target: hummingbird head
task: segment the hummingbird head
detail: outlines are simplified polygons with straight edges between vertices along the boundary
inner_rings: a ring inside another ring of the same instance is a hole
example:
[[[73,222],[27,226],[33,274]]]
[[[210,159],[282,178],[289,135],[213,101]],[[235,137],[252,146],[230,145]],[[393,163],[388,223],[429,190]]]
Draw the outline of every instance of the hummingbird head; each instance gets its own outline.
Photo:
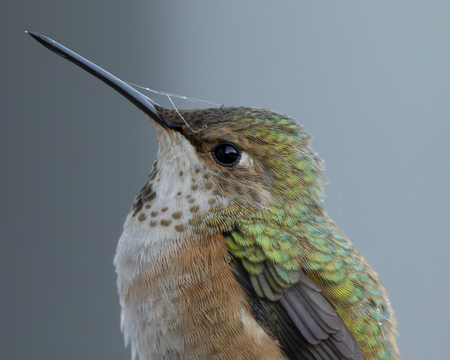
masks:
[[[160,122],[149,116],[156,129],[159,140],[159,150],[149,182],[143,189],[135,204],[135,215],[148,200],[159,196],[155,186],[168,198],[186,197],[197,198],[194,210],[199,213],[224,213],[231,208],[242,214],[266,209],[305,206],[305,213],[315,209],[316,214],[323,211],[323,185],[324,181],[322,161],[310,147],[311,137],[301,125],[293,118],[268,110],[240,107],[225,107],[191,110],[173,110],[155,106],[156,111],[166,122]],[[170,127],[167,123],[179,125]],[[204,201],[198,202],[199,196]]]

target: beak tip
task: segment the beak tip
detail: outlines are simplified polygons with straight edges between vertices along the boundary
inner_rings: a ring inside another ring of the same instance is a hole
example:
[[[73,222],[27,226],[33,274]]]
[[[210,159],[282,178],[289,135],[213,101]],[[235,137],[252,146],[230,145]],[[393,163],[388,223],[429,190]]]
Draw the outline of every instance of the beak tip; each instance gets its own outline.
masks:
[[[113,88],[130,101],[136,106],[149,116],[162,125],[166,127],[176,129],[182,127],[177,123],[165,119],[160,115],[151,100],[126,83],[93,63],[67,48],[47,37],[38,33],[25,31],[45,47],[75,64],[91,74],[95,76]]]

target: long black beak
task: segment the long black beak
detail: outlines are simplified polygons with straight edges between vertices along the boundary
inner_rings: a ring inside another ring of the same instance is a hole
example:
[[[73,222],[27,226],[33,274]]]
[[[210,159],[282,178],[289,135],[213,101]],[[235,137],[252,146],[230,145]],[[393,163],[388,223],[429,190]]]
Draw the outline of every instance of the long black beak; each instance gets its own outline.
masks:
[[[95,64],[53,40],[43,35],[33,32],[26,32],[47,48],[66,59],[72,62],[101,80],[116,90],[154,120],[164,127],[171,128],[181,128],[181,126],[173,122],[162,117],[157,111],[155,107],[148,98],[118,78],[101,68]]]

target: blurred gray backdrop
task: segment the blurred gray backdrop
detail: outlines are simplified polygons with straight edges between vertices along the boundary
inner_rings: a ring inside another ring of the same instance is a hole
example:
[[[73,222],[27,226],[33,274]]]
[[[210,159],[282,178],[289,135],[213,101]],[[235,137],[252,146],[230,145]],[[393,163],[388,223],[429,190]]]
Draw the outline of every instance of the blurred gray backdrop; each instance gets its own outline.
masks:
[[[297,118],[315,137],[313,147],[326,162],[326,174],[332,183],[327,188],[329,213],[378,273],[386,286],[397,317],[400,349],[404,359],[448,359],[448,340],[450,315],[449,169],[450,101],[450,1],[254,1],[238,0],[97,1],[5,0],[0,7],[1,47],[0,203],[2,235],[0,241],[0,360],[97,359],[130,359],[130,349],[125,349],[119,327],[119,307],[112,261],[122,225],[138,190],[143,186],[157,150],[157,140],[151,124],[141,112],[100,81],[42,47],[23,31],[36,31],[48,35],[131,83],[220,103],[270,108]]]

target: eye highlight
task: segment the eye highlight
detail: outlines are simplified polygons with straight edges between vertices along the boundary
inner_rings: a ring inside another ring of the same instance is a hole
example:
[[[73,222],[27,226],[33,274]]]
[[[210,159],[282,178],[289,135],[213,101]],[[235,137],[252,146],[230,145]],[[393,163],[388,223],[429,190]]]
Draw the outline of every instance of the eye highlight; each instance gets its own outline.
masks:
[[[237,146],[231,143],[224,142],[217,145],[211,152],[213,157],[217,163],[223,166],[229,167],[235,165],[240,161],[241,157],[241,153]]]

